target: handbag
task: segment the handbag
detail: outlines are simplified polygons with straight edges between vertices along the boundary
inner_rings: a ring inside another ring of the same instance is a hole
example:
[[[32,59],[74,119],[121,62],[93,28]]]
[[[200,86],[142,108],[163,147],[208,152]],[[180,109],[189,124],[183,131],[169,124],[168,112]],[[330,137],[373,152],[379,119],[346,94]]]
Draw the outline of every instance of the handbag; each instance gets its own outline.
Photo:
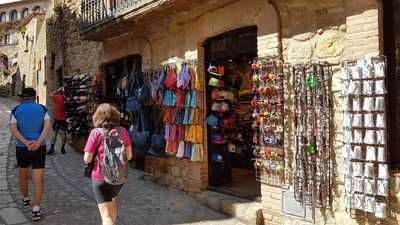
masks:
[[[90,178],[91,178],[92,173],[94,169],[94,157],[96,156],[93,156],[93,158],[92,162],[91,162],[87,164],[85,164],[84,171],[84,176]]]
[[[138,156],[142,156],[146,154],[149,149],[150,145],[150,135],[149,130],[148,132],[144,119],[145,121],[145,116],[143,112],[139,112],[138,117],[137,119],[138,123],[136,127],[132,126],[130,130],[130,134],[132,142],[135,148],[135,152]]]
[[[131,96],[127,98],[126,105],[126,111],[129,112],[137,112],[141,110],[143,106],[143,104],[135,97],[137,96]]]
[[[135,76],[139,76],[138,82],[138,86],[136,88],[136,97],[140,102],[144,102],[148,100],[150,98],[151,94],[149,86],[147,85],[143,79],[144,74],[143,73],[139,73]]]
[[[167,76],[165,82],[164,82],[166,87],[170,89],[176,89],[177,85],[176,87],[177,81],[177,76],[175,70],[176,69],[170,68],[169,67],[167,74]]]
[[[161,115],[156,121],[155,127],[156,127],[155,131],[152,136],[151,139],[151,147],[149,151],[149,155],[150,154],[158,156],[162,155],[165,151],[165,147],[166,143],[164,137],[162,126],[163,126],[162,119]]]
[[[126,111],[129,112],[136,112],[140,111],[143,107],[143,103],[149,99],[151,95],[151,92],[149,86],[144,82],[143,77],[143,73],[137,73],[134,78],[130,80],[131,84],[129,90],[128,99],[127,97],[126,104]]]
[[[84,172],[84,176],[90,178],[91,178],[92,173],[94,169],[94,163],[96,156],[97,158],[98,149],[100,145],[103,142],[101,141],[96,148],[97,149],[93,156],[92,161],[90,163],[86,164],[85,163]]]

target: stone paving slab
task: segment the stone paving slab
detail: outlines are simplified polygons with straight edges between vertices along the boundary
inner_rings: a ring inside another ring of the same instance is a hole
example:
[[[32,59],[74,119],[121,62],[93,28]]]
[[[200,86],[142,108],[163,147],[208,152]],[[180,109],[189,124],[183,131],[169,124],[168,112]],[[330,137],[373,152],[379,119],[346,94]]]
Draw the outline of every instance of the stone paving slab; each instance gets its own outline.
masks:
[[[192,224],[201,225],[243,225],[240,221],[226,216],[210,209],[196,202],[190,197],[182,193],[158,185],[143,178],[143,172],[131,169],[129,173],[129,181],[124,186],[118,198],[119,212],[118,225],[188,225]],[[100,216],[92,192],[90,179],[83,177],[83,163],[82,156],[67,146],[67,154],[63,155],[59,153],[60,146],[56,145],[56,156],[48,156],[46,161],[45,182],[45,192],[42,205],[43,220],[31,224],[38,225],[73,225],[77,224],[88,225],[100,225]],[[15,153],[13,144],[10,145],[8,128],[6,128],[9,115],[9,109],[16,103],[6,99],[0,99],[0,186],[2,181],[7,185],[6,192],[0,192],[0,199],[4,193],[5,199],[0,200],[0,209],[4,212],[13,212],[12,217],[3,217],[0,212],[0,225],[4,224],[8,225],[12,222],[20,222],[13,225],[28,225],[31,217],[31,208],[23,209],[21,202],[21,196],[18,189],[18,184]],[[7,173],[1,170],[2,164],[7,165]],[[29,190],[33,197],[33,187]],[[30,187],[34,186],[30,178]]]
[[[6,224],[11,224],[9,225],[16,224],[24,223],[28,222],[28,221],[20,210],[16,208],[5,208],[0,210],[0,217],[4,220]]]

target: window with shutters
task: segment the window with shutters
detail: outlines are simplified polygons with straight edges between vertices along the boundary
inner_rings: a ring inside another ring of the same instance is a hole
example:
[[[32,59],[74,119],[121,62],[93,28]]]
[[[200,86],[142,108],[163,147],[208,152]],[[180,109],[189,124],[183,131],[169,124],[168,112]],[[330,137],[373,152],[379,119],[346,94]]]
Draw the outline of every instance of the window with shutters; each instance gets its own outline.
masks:
[[[1,12],[0,15],[0,22],[2,23],[7,22],[7,16],[6,12]]]
[[[17,10],[12,10],[10,13],[10,21],[14,21],[18,20],[18,14]]]
[[[4,45],[8,45],[11,44],[11,35],[9,34],[5,34],[3,39],[3,43]]]
[[[29,14],[29,9],[28,8],[24,8],[21,13],[21,17],[24,18],[26,18]]]

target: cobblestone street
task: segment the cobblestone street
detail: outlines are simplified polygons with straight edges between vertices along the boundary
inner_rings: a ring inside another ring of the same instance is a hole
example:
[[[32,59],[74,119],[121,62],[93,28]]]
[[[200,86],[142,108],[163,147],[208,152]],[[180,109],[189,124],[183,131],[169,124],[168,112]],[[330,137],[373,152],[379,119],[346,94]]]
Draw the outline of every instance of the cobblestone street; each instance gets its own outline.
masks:
[[[192,198],[182,193],[165,188],[144,179],[142,171],[130,170],[129,182],[124,187],[119,197],[119,215],[118,224],[125,225],[169,225],[176,224],[183,225],[187,224],[210,225],[238,225],[242,223],[235,219],[229,218],[195,202]],[[45,192],[42,204],[42,220],[33,224],[54,225],[69,225],[80,224],[89,225],[100,224],[100,217],[93,196],[89,179],[82,176],[83,165],[82,156],[71,149],[67,147],[67,154],[63,155],[56,148],[56,155],[47,157],[45,179]],[[7,224],[31,224],[31,208],[24,209],[21,204],[21,196],[18,189],[18,177],[16,165],[15,152],[8,128],[8,121],[10,109],[16,103],[6,99],[0,99],[0,225]],[[31,188],[31,196],[33,196],[33,189]]]

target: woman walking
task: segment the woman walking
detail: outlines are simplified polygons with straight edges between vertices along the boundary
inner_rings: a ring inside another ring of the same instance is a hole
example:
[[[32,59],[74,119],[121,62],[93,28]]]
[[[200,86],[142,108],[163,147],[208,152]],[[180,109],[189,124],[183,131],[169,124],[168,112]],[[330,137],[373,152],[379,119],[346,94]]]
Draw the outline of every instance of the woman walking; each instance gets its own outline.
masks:
[[[126,161],[131,159],[133,154],[130,140],[128,132],[123,128],[119,126],[121,115],[116,108],[109,104],[105,103],[99,105],[93,116],[93,123],[95,127],[91,132],[85,147],[84,162],[89,164],[94,159],[94,168],[91,175],[94,194],[96,199],[101,216],[103,225],[115,225],[117,216],[117,205],[116,198],[126,180],[127,176],[126,172],[127,168]]]

